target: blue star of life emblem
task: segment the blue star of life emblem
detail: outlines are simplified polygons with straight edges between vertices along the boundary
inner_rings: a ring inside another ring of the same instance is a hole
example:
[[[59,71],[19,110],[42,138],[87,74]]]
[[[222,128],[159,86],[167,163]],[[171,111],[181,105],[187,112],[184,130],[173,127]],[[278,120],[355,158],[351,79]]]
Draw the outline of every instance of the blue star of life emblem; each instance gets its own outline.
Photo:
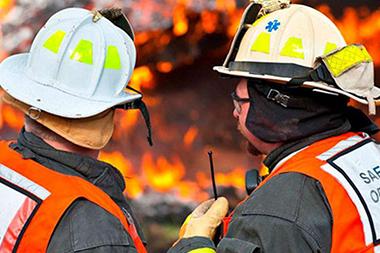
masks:
[[[275,21],[270,21],[267,25],[265,29],[269,31],[270,32],[277,31],[279,28],[281,24],[278,20],[273,20]]]

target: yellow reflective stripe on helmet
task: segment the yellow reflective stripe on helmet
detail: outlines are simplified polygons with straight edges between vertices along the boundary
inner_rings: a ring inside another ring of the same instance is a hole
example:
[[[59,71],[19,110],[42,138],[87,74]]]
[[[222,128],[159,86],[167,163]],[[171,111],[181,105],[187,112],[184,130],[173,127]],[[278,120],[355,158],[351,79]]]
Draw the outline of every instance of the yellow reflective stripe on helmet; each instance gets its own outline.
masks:
[[[365,47],[361,45],[349,45],[336,52],[326,56],[322,59],[326,65],[331,73],[334,77],[338,77],[348,70],[361,63],[372,62],[372,59]]]
[[[87,64],[93,64],[93,44],[91,41],[85,40],[80,40],[72,54],[71,53],[70,59]]]
[[[201,248],[193,250],[192,250],[187,253],[215,253],[216,251],[214,249],[210,248]]]
[[[259,52],[267,54],[271,53],[270,52],[270,37],[271,39],[270,33],[264,32],[263,32],[260,34],[259,35],[254,43],[251,48],[251,51]]]
[[[64,31],[60,30],[57,31],[47,39],[43,45],[45,48],[56,54],[58,53],[62,42],[64,38],[66,33]]]
[[[187,225],[190,220],[192,216],[190,213],[185,220],[183,224],[183,225]]]
[[[117,70],[121,69],[121,62],[120,57],[118,52],[118,48],[115,46],[108,46],[107,51],[107,56],[106,56],[104,68],[109,69],[113,69]]]
[[[285,56],[287,57],[304,59],[305,58],[304,53],[303,43],[301,38],[294,37],[290,37],[286,43],[280,54],[281,56]]]
[[[323,55],[325,55],[329,53],[330,53],[338,48],[337,44],[329,42],[327,42],[325,48]]]
[[[362,44],[361,46],[362,52],[364,55],[365,62],[373,62],[373,58],[372,57],[367,50]]]

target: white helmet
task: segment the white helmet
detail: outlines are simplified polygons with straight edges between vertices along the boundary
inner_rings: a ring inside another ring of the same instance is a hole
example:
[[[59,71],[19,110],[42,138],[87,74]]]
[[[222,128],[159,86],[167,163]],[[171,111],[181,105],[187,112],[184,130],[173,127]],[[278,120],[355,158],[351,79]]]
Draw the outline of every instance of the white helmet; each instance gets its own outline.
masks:
[[[107,19],[102,17],[99,13],[77,8],[69,8],[61,11],[52,16],[39,32],[33,42],[30,52],[9,57],[0,64],[0,86],[13,97],[29,105],[41,110],[58,116],[70,118],[83,118],[93,116],[117,105],[127,103],[141,98],[140,94],[126,92],[125,88],[131,77],[136,62],[136,51],[133,40],[127,33],[114,25]]]
[[[264,79],[277,83],[296,85],[312,88],[316,91],[345,95],[365,104],[370,104],[370,112],[374,113],[375,102],[380,102],[380,90],[374,86],[374,75],[372,59],[364,47],[357,45],[348,46],[340,32],[330,19],[315,9],[302,5],[290,4],[288,0],[254,0],[247,8],[241,21],[240,27],[235,37],[228,55],[223,65],[213,68],[220,73],[227,75],[251,78]],[[354,70],[348,74],[348,70]]]

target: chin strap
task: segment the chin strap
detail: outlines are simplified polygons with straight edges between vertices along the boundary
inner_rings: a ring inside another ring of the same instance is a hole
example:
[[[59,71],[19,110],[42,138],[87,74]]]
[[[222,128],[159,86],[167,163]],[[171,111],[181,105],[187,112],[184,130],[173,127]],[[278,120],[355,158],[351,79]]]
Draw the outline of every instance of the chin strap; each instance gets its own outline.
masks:
[[[139,108],[143,116],[148,130],[148,134],[147,139],[150,146],[153,146],[152,135],[151,125],[149,112],[145,104],[141,99],[140,102]]]
[[[148,132],[147,139],[150,146],[153,146],[152,135],[151,123],[150,119],[150,115],[148,109],[146,105],[142,100],[142,98],[139,99],[125,104],[123,104],[114,106],[115,109],[121,109],[128,110],[139,109],[144,119]],[[127,88],[137,93],[141,94],[140,92],[128,86],[127,87]]]

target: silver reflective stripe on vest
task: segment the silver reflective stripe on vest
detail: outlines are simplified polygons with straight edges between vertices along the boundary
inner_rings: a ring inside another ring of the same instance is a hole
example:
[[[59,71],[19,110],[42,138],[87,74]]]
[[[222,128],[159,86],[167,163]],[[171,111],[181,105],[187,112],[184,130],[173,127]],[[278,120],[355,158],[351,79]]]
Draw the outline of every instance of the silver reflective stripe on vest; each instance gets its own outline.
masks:
[[[20,238],[22,238],[22,232],[28,222],[33,216],[33,215],[43,200],[47,198],[50,194],[46,189],[7,167],[0,164],[0,197],[1,201],[0,206],[0,252],[8,253],[16,251]]]
[[[366,133],[363,138],[357,135],[351,137],[345,140],[341,141],[337,144],[334,147],[318,156],[317,159],[324,161],[326,161],[335,155],[344,150],[364,140],[364,139],[368,139],[369,137]]]
[[[14,220],[18,219],[20,211],[22,211],[24,204],[30,201],[33,201],[25,195],[4,184],[0,183],[0,199],[1,197],[0,211],[1,215],[0,220],[0,240],[1,244],[0,248],[0,252],[8,252],[9,247],[4,249],[6,243],[2,241],[8,235],[13,233],[9,233],[8,230]],[[22,229],[23,223],[21,227],[17,228],[18,230]],[[37,203],[33,204],[36,205]]]
[[[1,164],[0,165],[0,177],[1,177],[13,184],[18,186],[23,189],[33,194],[42,200],[45,200],[50,194],[50,192],[41,186],[32,181],[16,172],[9,168]]]
[[[307,146],[303,148],[290,154],[279,161],[271,173],[272,173],[282,166],[283,164],[299,153],[304,150],[308,148],[310,146]]]

